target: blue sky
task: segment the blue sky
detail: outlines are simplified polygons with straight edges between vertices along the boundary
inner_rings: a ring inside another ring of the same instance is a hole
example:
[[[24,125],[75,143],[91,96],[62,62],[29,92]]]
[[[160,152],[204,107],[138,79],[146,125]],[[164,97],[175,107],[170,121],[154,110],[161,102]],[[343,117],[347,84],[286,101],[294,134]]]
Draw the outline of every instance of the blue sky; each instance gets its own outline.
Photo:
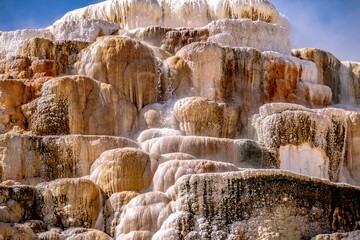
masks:
[[[351,60],[360,62],[360,0],[271,0],[272,3],[284,14],[289,18],[292,28],[291,27],[294,48],[309,47],[317,47],[329,51],[341,60]],[[102,1],[100,0],[0,0],[0,31],[6,31],[27,28],[41,28],[49,26],[56,20],[60,18],[68,11]]]
[[[350,60],[360,62],[360,0],[270,0],[280,12],[287,16],[291,24],[292,37],[294,48],[313,47],[324,49],[332,53],[341,60]]]
[[[42,28],[47,27],[55,21],[63,16],[67,12],[79,8],[92,4],[97,3],[102,1],[100,0],[0,0],[0,31],[5,31],[28,28]]]

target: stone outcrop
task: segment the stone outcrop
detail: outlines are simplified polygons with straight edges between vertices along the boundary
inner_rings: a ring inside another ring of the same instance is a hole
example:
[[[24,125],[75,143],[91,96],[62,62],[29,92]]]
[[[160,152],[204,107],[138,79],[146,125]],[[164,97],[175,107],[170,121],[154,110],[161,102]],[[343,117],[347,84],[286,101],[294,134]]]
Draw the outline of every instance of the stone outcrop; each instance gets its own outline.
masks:
[[[157,167],[157,160],[150,156],[146,153],[138,149],[132,148],[124,148],[120,149],[116,149],[103,152],[99,158],[92,164],[90,179],[94,181],[105,193],[109,197],[116,192],[129,191],[139,191],[143,190],[149,186]]]
[[[29,226],[28,226],[24,224],[12,224],[0,222],[0,236],[4,239],[10,239],[29,240],[36,240],[38,239],[36,235]]]
[[[220,19],[232,18],[233,19],[244,18],[277,24],[287,27],[287,20],[279,14],[274,6],[266,0],[257,1],[251,0],[231,1],[231,0],[223,2],[222,0],[211,1],[209,0],[197,2],[187,1],[176,2],[169,0],[159,1],[138,1],[134,2],[129,0],[116,0],[114,1],[104,2],[69,12],[57,22],[68,21],[75,21],[93,19],[100,19],[119,24],[121,28],[130,29],[155,25],[159,25],[167,27],[190,27],[203,26],[212,21]]]
[[[100,188],[92,181],[87,179],[73,179],[65,178],[46,183],[42,183],[37,187],[39,192],[39,199],[37,203],[37,212],[47,226],[52,227],[68,228],[73,227],[82,227],[89,228],[94,227],[96,220],[98,217],[102,204],[102,200]]]
[[[330,53],[320,49],[310,48],[306,48],[302,49],[296,49],[292,50],[292,55],[301,59],[313,61],[316,65],[318,70],[318,74],[317,83],[325,85],[330,87],[332,91],[333,95],[333,101],[338,102],[340,98],[340,78],[339,73],[341,62],[334,56]]]
[[[0,59],[2,58],[6,58],[14,55],[16,52],[19,46],[25,41],[31,38],[37,37],[41,38],[52,39],[52,35],[48,29],[41,29],[37,30],[33,29],[23,29],[25,30],[20,30],[8,32],[0,32]]]
[[[121,215],[123,211],[123,206],[127,205],[130,201],[130,200],[139,195],[139,193],[138,192],[130,191],[124,191],[112,194],[106,202],[104,208],[105,228],[105,232],[114,238],[115,234],[115,230],[116,226],[120,223],[122,217]]]
[[[311,178],[277,170],[264,170],[260,171],[248,171],[233,173],[190,175],[180,178],[175,185],[175,190],[177,195],[176,210],[163,224],[160,230],[154,235],[153,239],[175,239],[179,238],[202,239],[206,238],[221,239],[264,239],[271,238],[298,239],[311,238],[319,233],[339,230],[350,231],[354,229],[359,217],[359,188],[353,188],[347,185],[338,185],[322,180]]]
[[[230,163],[238,167],[252,167],[259,168],[269,166],[267,161],[263,156],[263,150],[257,142],[250,140],[242,140],[240,139],[236,140],[194,136],[169,136],[167,137],[162,137],[147,141],[142,144],[142,148],[143,150],[152,154],[160,154],[175,153],[179,152],[189,154],[199,159],[205,159]]]
[[[0,181],[13,180],[22,182],[28,184],[35,184],[41,181],[45,181],[54,180],[58,178],[75,177],[80,177],[89,175],[91,166],[96,159],[105,151],[111,149],[125,147],[138,147],[137,143],[126,138],[105,136],[87,136],[77,135],[40,137],[11,134],[0,135],[0,147],[2,150],[0,154]]]
[[[194,88],[194,95],[204,97],[212,100],[228,102],[241,109],[238,126],[238,135],[242,133],[242,129],[246,126],[248,118],[257,111],[262,104],[269,102],[298,102],[310,106],[325,106],[331,103],[332,97],[332,93],[329,87],[313,83],[310,87],[307,81],[313,81],[318,77],[308,74],[307,70],[313,66],[306,62],[293,57],[271,52],[262,53],[254,49],[221,47],[217,44],[211,43],[193,43],[181,49],[176,55],[185,59],[191,67],[192,72],[191,77]]]
[[[360,104],[360,64],[355,62],[342,62],[340,69],[340,77],[341,81],[340,82],[340,103],[347,104],[351,104],[353,105]]]
[[[345,145],[347,126],[347,120],[327,110],[310,110],[298,105],[284,104],[280,103],[278,104],[267,104],[260,108],[260,114],[254,117],[253,122],[256,129],[259,140],[269,151],[272,155],[277,166],[281,168],[316,177],[327,178],[333,181],[339,180],[340,171],[344,162]]]
[[[268,150],[271,154],[278,167],[300,173],[323,178],[327,178],[333,181],[339,181],[359,185],[358,162],[359,156],[359,152],[358,148],[360,132],[359,128],[360,122],[360,115],[358,112],[342,110],[342,109],[329,108],[314,110],[308,109],[298,105],[288,104],[268,104],[260,107],[260,114],[253,117],[253,124],[256,129],[259,140]]]
[[[26,118],[23,113],[22,109],[22,105],[29,102],[33,97],[34,93],[34,89],[26,83],[22,81],[16,80],[0,80],[0,92],[1,96],[0,103],[1,108],[0,119],[0,133],[5,133],[11,130],[15,127],[21,129],[27,129],[27,122]]]
[[[28,186],[8,186],[0,185],[0,223],[19,223],[29,219],[34,218],[35,213],[34,209],[36,200],[36,188]],[[5,227],[5,225],[2,226]]]
[[[138,142],[141,143],[155,138],[167,136],[179,136],[183,135],[181,131],[167,128],[152,128],[145,130],[140,133],[137,139]]]
[[[193,174],[207,173],[226,172],[239,171],[239,168],[238,168],[232,164],[213,161],[207,160],[201,160],[197,159],[195,160],[171,160],[160,164],[153,178],[153,183],[151,187],[151,191],[157,191],[166,192],[170,187],[174,185],[177,179],[184,175]]]
[[[31,124],[30,128],[32,132],[38,135],[80,134],[115,135],[128,135],[133,131],[136,120],[136,110],[135,106],[124,98],[113,86],[99,82],[87,77],[77,75],[73,76],[61,77],[53,79],[45,83],[42,89],[42,95],[38,101],[36,110],[31,117]]]
[[[184,135],[206,136],[215,137],[225,137],[229,138],[234,137],[236,130],[236,125],[239,113],[236,108],[232,108],[226,104],[222,103],[217,103],[204,98],[185,98],[176,102],[174,109],[174,113],[179,123],[180,130],[186,134]]]
[[[33,75],[41,73],[38,69],[38,65],[43,62],[48,62],[48,64],[52,63],[53,65],[57,64],[62,71],[57,74],[52,74],[45,72],[48,76],[56,76],[63,72],[71,72],[73,67],[71,66],[77,61],[77,57],[81,50],[88,46],[90,43],[83,41],[71,41],[67,40],[59,41],[52,41],[47,39],[41,38],[31,38],[23,43],[19,48],[18,53],[19,57],[25,57],[33,59],[32,65]]]
[[[143,28],[138,28],[125,32],[124,35],[146,42],[159,47],[173,54],[174,54],[183,47],[194,42],[210,42],[217,43],[222,46],[239,47],[251,47],[256,48],[261,51],[274,51],[288,54],[290,51],[290,44],[289,35],[287,29],[281,26],[259,21],[255,22],[248,19],[223,19],[221,20],[214,21],[203,27],[193,28],[169,28],[154,26]],[[270,34],[273,35],[271,39],[267,38]]]
[[[172,208],[171,199],[165,194],[161,192],[151,192],[149,193],[141,194],[131,200],[124,208],[122,218],[119,224],[116,228],[116,239],[150,239],[153,233],[157,232],[160,228],[163,223],[172,212]]]
[[[77,64],[78,73],[91,77],[101,82],[110,84],[116,88],[120,92],[124,95],[125,99],[133,103],[140,109],[147,104],[157,102],[160,98],[159,91],[161,94],[161,79],[159,66],[159,62],[155,57],[151,49],[142,43],[125,37],[117,36],[112,37],[105,37],[90,46],[81,53],[80,61]]]
[[[291,50],[288,20],[267,0],[107,0],[68,13],[46,29],[0,32],[0,239],[33,240],[99,240],[240,239],[357,239],[360,226],[360,187],[360,142],[360,64],[355,62],[341,62],[329,52],[311,48]]]
[[[344,240],[359,239],[360,237],[360,230],[346,233],[342,233],[326,234],[321,234],[316,236],[311,240]]]
[[[19,30],[7,32],[0,32],[0,59],[4,58],[8,58],[17,54],[20,46],[26,41],[33,38],[41,38],[53,41],[70,41],[91,42],[95,41],[97,37],[106,35],[110,35],[114,33],[119,29],[118,25],[103,20],[95,19],[87,19],[89,20],[75,21],[62,21],[56,22],[51,26],[45,29],[29,29]]]
[[[50,31],[52,34],[54,39],[58,41],[74,41],[91,42],[95,41],[99,37],[107,35],[111,35],[117,32],[121,28],[117,24],[98,19],[87,19],[89,20],[75,21],[56,21],[53,25],[49,27]]]
[[[83,228],[68,228],[70,229],[64,231],[60,231],[59,229],[54,228],[49,231],[42,233],[38,235],[38,239],[43,240],[54,240],[58,239],[71,240],[94,240],[92,239],[101,240],[111,240],[112,238],[103,232],[95,229]]]

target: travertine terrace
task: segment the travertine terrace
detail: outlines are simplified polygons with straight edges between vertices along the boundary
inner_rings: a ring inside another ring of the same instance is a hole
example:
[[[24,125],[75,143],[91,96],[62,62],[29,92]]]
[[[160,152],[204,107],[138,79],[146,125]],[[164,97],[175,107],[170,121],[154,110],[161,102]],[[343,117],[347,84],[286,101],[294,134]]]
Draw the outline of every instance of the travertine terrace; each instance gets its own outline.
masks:
[[[360,239],[360,213],[360,62],[342,62],[329,52],[314,48],[292,49],[287,19],[267,0],[107,0],[66,14],[46,29],[31,29],[0,33],[0,239],[83,240],[134,239],[141,240],[204,239],[225,240],[270,239],[274,240],[329,239]]]

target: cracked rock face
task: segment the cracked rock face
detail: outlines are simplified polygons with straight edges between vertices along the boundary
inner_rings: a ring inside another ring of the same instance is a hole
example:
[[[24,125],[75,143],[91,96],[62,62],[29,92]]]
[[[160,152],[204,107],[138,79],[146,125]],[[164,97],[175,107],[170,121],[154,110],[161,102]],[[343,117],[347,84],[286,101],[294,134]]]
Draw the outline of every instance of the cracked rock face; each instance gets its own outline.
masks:
[[[360,211],[347,207],[352,206],[359,206],[359,189],[353,189],[346,185],[336,185],[328,182],[277,170],[269,170],[267,171],[247,171],[238,173],[191,175],[185,176],[177,181],[175,188],[177,195],[176,210],[162,226],[161,230],[155,235],[153,239],[184,238],[197,239],[201,238],[232,239],[277,238],[281,236],[287,239],[296,239],[309,238],[320,232],[339,230],[350,231],[354,229]]]
[[[64,178],[49,183],[45,183],[38,186],[39,192],[38,212],[40,216],[47,225],[51,227],[59,227],[63,228],[76,227],[84,227],[89,228],[93,227],[99,214],[102,203],[100,188],[93,182],[87,179],[68,179]]]
[[[360,161],[360,63],[339,60],[329,52],[316,48],[291,49],[288,21],[268,0],[107,0],[68,13],[46,29],[0,32],[0,239],[33,240],[125,240],[214,239],[218,240],[287,239],[358,239],[360,224]]]
[[[59,178],[65,178],[82,177],[90,174],[91,165],[104,151],[115,148],[128,147],[138,148],[138,143],[125,138],[105,136],[86,136],[82,135],[56,136],[39,137],[11,134],[1,135],[0,144],[2,151],[0,155],[0,181],[16,181],[21,183],[34,185],[42,181],[50,181]]]

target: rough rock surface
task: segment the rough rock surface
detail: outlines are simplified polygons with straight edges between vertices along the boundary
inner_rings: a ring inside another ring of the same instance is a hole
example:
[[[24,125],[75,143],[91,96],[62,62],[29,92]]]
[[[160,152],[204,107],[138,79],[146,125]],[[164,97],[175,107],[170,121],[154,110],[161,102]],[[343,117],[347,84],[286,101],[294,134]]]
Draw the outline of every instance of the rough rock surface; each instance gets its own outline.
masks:
[[[332,91],[334,102],[338,102],[340,98],[340,78],[339,73],[341,62],[334,56],[330,53],[320,49],[310,48],[305,48],[303,49],[296,49],[292,50],[292,54],[298,58],[313,61],[316,65],[318,69],[318,76],[317,83],[326,85],[330,87]]]
[[[344,240],[359,239],[360,237],[360,231],[352,231],[354,232],[343,233],[325,234],[321,234],[316,236],[311,240]]]
[[[360,63],[340,61],[330,53],[320,49],[309,48],[292,50],[287,19],[267,0],[107,0],[68,13],[46,29],[0,32],[0,240],[74,240],[225,239],[229,240],[264,239],[357,239],[360,226],[360,177]]]
[[[119,224],[116,228],[116,239],[147,239],[151,238],[152,234],[158,231],[163,223],[172,212],[171,199],[164,193],[154,191],[156,192],[152,192],[139,195],[131,200],[125,207],[121,220]]]
[[[151,49],[142,43],[125,37],[118,36],[105,37],[91,45],[81,53],[81,59],[77,65],[78,73],[91,77],[101,82],[110,84],[115,87],[124,95],[125,99],[135,104],[140,109],[145,105],[156,102],[160,100],[159,91],[159,85],[161,81],[159,74],[160,70],[158,66],[159,64]]]
[[[341,77],[340,86],[340,103],[347,104],[354,104],[352,105],[360,104],[360,64],[355,62],[342,62],[340,69],[340,79]]]
[[[9,57],[17,54],[18,48],[27,40],[34,38],[42,38],[54,41],[74,41],[91,42],[95,41],[97,37],[106,35],[110,35],[114,33],[119,29],[118,25],[103,20],[95,19],[87,19],[89,20],[75,21],[64,21],[56,22],[51,26],[45,29],[29,29],[19,30],[7,32],[0,32],[0,59]]]
[[[117,24],[97,19],[88,19],[90,20],[76,21],[60,21],[56,22],[49,28],[51,33],[52,33],[54,38],[58,41],[76,41],[91,42],[95,41],[97,37],[100,37],[106,35],[111,35],[115,33],[119,30],[119,26]]]
[[[339,177],[344,160],[347,125],[346,119],[333,113],[329,110],[310,110],[298,105],[290,104],[275,103],[265,105],[260,108],[260,114],[254,117],[253,122],[258,134],[259,141],[264,144],[272,155],[277,166],[281,168],[316,177],[327,178],[333,181],[337,181]]]
[[[22,81],[16,80],[0,80],[0,93],[1,97],[0,102],[0,120],[0,133],[5,133],[11,130],[15,127],[22,129],[26,129],[27,127],[26,117],[24,115],[22,111],[22,105],[30,101],[34,92],[32,87]]]
[[[225,137],[229,138],[234,137],[236,130],[236,125],[239,113],[235,108],[232,108],[226,104],[222,103],[217,103],[204,98],[184,98],[177,102],[174,107],[174,113],[179,123],[180,130],[186,134],[184,135],[206,136],[215,137]]]
[[[153,154],[163,154],[179,152],[189,154],[199,159],[206,159],[224,162],[231,163],[238,167],[246,167],[259,168],[268,166],[266,160],[263,156],[263,150],[259,144],[255,141],[238,139],[238,140],[214,138],[210,137],[188,136],[169,136],[167,137],[162,137],[147,141],[142,144],[142,149]]]
[[[129,0],[115,0],[113,1],[107,1],[94,5],[83,8],[67,13],[63,18],[57,21],[71,21],[91,19],[101,19],[119,24],[121,28],[130,29],[155,25],[161,25],[167,27],[190,27],[203,26],[210,22],[218,19],[231,18],[249,18],[253,20],[259,20],[265,22],[274,23],[286,26],[288,25],[287,21],[279,14],[274,6],[266,0],[257,1],[255,0],[245,0],[235,1],[231,0],[223,2],[222,0],[206,0],[197,2],[193,2],[188,0],[178,2],[170,0],[156,1],[138,1],[134,2]]]
[[[139,28],[124,32],[124,35],[146,42],[159,47],[171,53],[175,53],[183,47],[193,42],[210,42],[217,43],[222,46],[241,47],[253,47],[258,49],[261,51],[274,51],[282,53],[290,53],[290,45],[289,34],[286,28],[280,26],[259,21],[255,22],[248,19],[224,19],[222,20],[214,21],[203,27],[193,28],[169,28],[154,26],[143,28]],[[269,35],[273,35],[271,39],[268,38]]]
[[[30,128],[32,132],[38,135],[84,134],[93,135],[91,134],[104,135],[129,135],[133,130],[136,120],[136,109],[134,105],[123,98],[113,86],[101,83],[87,77],[78,75],[55,78],[45,83],[42,89],[42,95],[38,101],[36,110],[31,117],[31,124]]]
[[[34,209],[36,197],[36,188],[28,186],[6,186],[0,185],[0,222],[9,223],[17,223],[33,218],[35,213]]]
[[[151,187],[151,191],[157,191],[166,192],[170,187],[174,185],[177,179],[184,175],[193,174],[207,173],[220,172],[226,172],[239,171],[239,168],[238,168],[232,164],[213,161],[207,160],[198,160],[173,160],[165,162],[160,164],[153,178],[153,183]]]
[[[36,37],[50,39],[52,39],[52,35],[48,29],[41,29],[37,30],[33,29],[23,29],[25,30],[20,30],[8,32],[0,32],[0,59],[3,58],[8,57],[15,54],[19,46],[26,40]]]
[[[138,195],[139,195],[139,193],[132,191],[123,191],[116,193],[112,194],[106,202],[104,208],[105,228],[105,232],[109,234],[110,236],[114,237],[115,233],[115,229],[116,227],[120,222],[122,217],[121,216],[123,209],[122,207],[126,205],[132,199]]]
[[[12,224],[0,222],[0,236],[4,239],[8,239],[27,240],[36,240],[38,239],[36,235],[28,225],[16,223]]]
[[[91,166],[96,159],[105,151],[111,149],[125,147],[138,147],[137,143],[126,138],[105,136],[89,136],[77,135],[40,137],[12,134],[0,135],[0,181],[11,180],[19,181],[28,184],[35,184],[40,181],[45,180],[54,180],[58,178],[75,177],[80,177],[89,175]]]
[[[90,179],[94,181],[105,193],[107,196],[111,196],[113,193],[125,191],[140,191],[146,188],[150,185],[153,175],[157,167],[157,160],[147,154],[139,149],[131,148],[124,148],[120,149],[117,149],[105,151],[92,165]]]
[[[160,231],[156,233],[153,239],[175,239],[179,238],[200,239],[296,239],[307,239],[319,233],[340,230],[346,231],[353,230],[359,217],[359,199],[360,189],[351,187],[347,185],[336,185],[327,181],[311,178],[277,170],[263,170],[261,171],[247,171],[236,173],[189,175],[180,178],[175,185],[175,190],[177,195],[176,210],[163,224]]]
[[[37,203],[37,213],[49,227],[58,227],[62,228],[77,227],[83,227],[90,228],[94,226],[100,212],[100,209],[102,205],[102,200],[100,188],[93,182],[87,179],[70,179],[65,178],[46,183],[41,183],[37,186],[39,193],[39,199]]]
[[[42,233],[38,235],[38,239],[43,240],[59,240],[57,239],[66,240],[111,240],[112,238],[103,232],[95,229],[83,228],[68,228],[70,229],[64,231],[60,231],[59,229],[54,228],[49,231]]]
[[[181,49],[176,55],[185,59],[188,63],[192,71],[191,75],[192,83],[194,87],[194,95],[204,97],[211,100],[228,102],[235,107],[240,109],[240,118],[237,135],[241,134],[243,129],[246,125],[249,117],[256,112],[261,105],[268,102],[298,102],[310,106],[325,106],[331,103],[332,97],[332,93],[330,88],[326,86],[313,83],[310,87],[307,82],[316,80],[317,76],[310,76],[307,71],[302,71],[312,66],[308,62],[292,57],[273,52],[266,52],[262,53],[255,49],[249,48],[237,48],[221,47],[217,44],[199,42],[190,44]]]

